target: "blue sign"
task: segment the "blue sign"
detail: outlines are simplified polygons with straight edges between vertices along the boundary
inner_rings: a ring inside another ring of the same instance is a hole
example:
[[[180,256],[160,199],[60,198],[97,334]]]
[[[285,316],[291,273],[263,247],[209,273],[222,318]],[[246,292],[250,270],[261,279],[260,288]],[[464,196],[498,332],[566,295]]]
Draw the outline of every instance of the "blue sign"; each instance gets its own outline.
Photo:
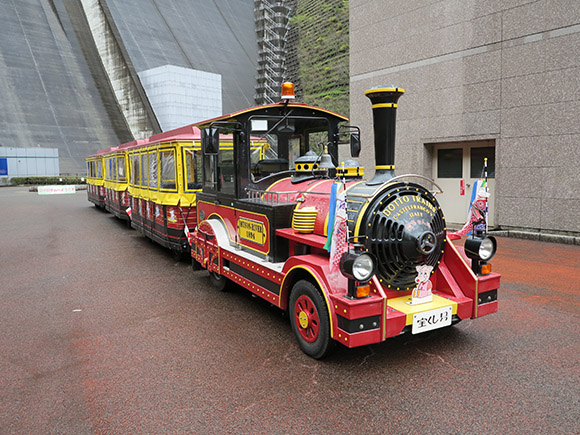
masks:
[[[6,176],[8,175],[8,171],[7,158],[0,158],[0,176]]]

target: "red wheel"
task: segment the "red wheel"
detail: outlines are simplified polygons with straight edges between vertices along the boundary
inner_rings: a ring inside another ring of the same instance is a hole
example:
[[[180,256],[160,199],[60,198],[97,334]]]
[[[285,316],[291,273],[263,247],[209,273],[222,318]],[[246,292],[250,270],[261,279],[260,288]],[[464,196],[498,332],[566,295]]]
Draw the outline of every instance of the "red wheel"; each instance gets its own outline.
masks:
[[[333,343],[330,336],[330,321],[327,308],[322,295],[318,289],[309,281],[301,280],[296,283],[292,289],[290,296],[290,316],[292,328],[299,344],[302,350],[308,355],[315,359],[319,359],[325,356],[332,348]]]
[[[300,295],[298,298],[294,306],[295,323],[299,326],[298,331],[302,338],[309,343],[313,343],[318,338],[320,325],[319,314],[313,301],[307,295]]]

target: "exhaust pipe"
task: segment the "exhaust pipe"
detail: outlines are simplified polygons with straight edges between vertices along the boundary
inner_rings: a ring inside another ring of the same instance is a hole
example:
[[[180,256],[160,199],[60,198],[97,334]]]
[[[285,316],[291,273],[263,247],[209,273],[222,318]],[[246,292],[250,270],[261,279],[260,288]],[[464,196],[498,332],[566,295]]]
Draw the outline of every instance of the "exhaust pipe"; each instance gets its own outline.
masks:
[[[395,176],[394,170],[395,168],[394,160],[395,154],[395,131],[397,102],[401,95],[405,92],[404,89],[391,86],[382,86],[366,90],[365,95],[371,100],[373,113],[373,122],[375,149],[375,174],[372,180],[368,181],[366,185],[381,185]]]

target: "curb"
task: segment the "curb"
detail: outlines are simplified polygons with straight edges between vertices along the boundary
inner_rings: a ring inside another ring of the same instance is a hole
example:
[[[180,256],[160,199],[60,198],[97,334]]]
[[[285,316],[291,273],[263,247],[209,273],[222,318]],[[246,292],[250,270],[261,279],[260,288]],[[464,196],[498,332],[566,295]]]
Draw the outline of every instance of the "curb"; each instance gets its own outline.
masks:
[[[580,245],[580,237],[574,236],[529,231],[513,230],[499,230],[495,231],[491,230],[488,234],[500,237],[507,237],[548,242],[573,245]]]

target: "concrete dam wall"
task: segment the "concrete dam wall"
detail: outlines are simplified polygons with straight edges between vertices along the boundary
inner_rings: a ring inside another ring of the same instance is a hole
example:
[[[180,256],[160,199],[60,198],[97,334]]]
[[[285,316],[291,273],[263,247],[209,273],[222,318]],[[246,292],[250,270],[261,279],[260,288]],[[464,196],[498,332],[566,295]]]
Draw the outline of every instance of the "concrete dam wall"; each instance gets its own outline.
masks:
[[[28,148],[58,148],[61,174],[85,174],[85,157],[101,149],[113,146],[160,131],[159,123],[139,79],[139,73],[165,64],[222,74],[223,112],[230,112],[252,105],[257,54],[253,20],[253,0],[198,0],[0,0],[0,146]]]

